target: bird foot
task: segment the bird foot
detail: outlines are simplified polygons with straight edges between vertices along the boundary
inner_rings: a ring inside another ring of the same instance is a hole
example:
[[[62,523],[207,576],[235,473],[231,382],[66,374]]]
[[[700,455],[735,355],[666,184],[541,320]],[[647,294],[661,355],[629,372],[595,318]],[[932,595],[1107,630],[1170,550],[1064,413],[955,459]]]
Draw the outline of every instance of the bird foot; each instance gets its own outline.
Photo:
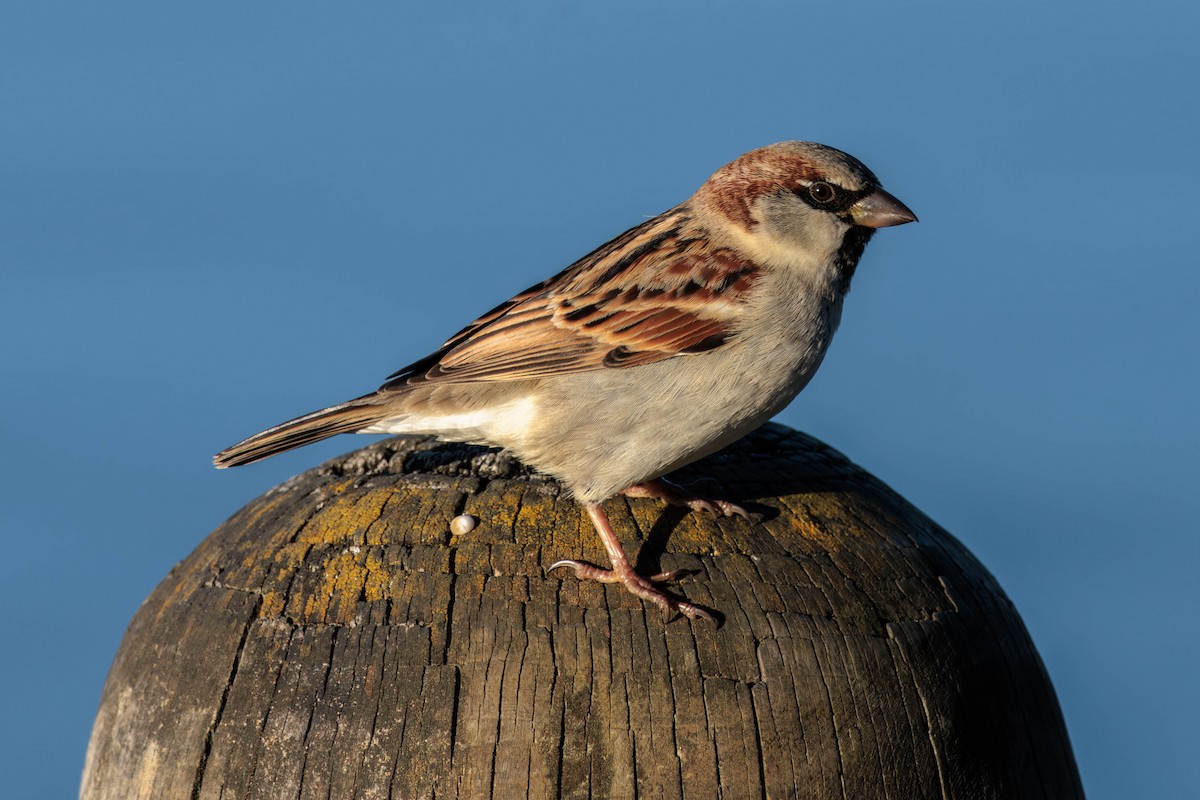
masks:
[[[672,615],[677,612],[691,619],[704,619],[715,623],[713,616],[696,605],[687,602],[674,599],[657,589],[653,584],[671,581],[685,575],[690,574],[690,570],[676,570],[643,577],[632,570],[607,570],[585,562],[567,559],[562,559],[549,566],[548,571],[561,567],[570,567],[580,580],[592,580],[604,583],[622,583],[628,591],[636,596],[653,603],[663,610],[664,621],[669,621]]]
[[[631,486],[620,493],[628,497],[642,497],[660,499],[672,505],[684,506],[693,510],[702,511],[725,517],[738,516],[752,522],[757,521],[759,517],[738,504],[723,500],[707,498],[688,491],[678,485],[661,478]]]
[[[581,579],[598,581],[604,583],[623,583],[624,579],[614,570],[607,570],[588,563],[569,559],[562,559],[549,566],[547,571],[562,567],[568,567],[574,570],[577,577]],[[664,583],[676,580],[693,572],[692,570],[685,570],[681,569],[644,576],[634,573],[639,579],[653,583]]]

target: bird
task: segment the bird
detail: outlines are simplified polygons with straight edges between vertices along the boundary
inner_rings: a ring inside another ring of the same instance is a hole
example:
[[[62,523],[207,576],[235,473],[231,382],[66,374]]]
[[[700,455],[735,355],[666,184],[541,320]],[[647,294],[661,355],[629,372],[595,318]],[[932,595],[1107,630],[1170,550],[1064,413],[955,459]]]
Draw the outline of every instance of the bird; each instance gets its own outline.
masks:
[[[714,620],[707,610],[666,593],[659,585],[678,579],[683,570],[642,576],[633,568],[601,504],[618,494],[655,498],[720,515],[750,517],[742,506],[693,494],[663,477],[736,441],[780,412],[810,381],[826,354],[859,260],[876,229],[916,221],[916,214],[889,192],[861,161],[840,150],[814,142],[786,141],[749,151],[715,171],[687,200],[611,239],[552,277],[521,292],[474,320],[432,353],[395,372],[375,392],[280,423],[219,452],[213,460],[218,469],[243,465],[341,433],[416,434],[507,449],[525,464],[558,480],[585,510],[606,548],[610,568],[564,558],[547,569],[571,568],[578,579],[617,583],[670,616]]]

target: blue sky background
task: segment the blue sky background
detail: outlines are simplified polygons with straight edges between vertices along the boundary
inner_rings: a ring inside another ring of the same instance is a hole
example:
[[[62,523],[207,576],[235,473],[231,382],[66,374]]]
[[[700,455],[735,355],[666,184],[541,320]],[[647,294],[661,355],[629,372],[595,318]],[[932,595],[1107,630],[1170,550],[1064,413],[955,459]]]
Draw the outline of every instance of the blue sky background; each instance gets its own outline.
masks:
[[[11,798],[73,795],[100,689],[125,625],[153,586],[219,522],[274,483],[368,440],[344,437],[245,469],[219,473],[208,466],[212,452],[273,422],[371,390],[394,369],[426,353],[473,316],[688,195],[717,167],[748,149],[792,137],[822,141],[860,156],[922,218],[919,224],[880,232],[868,250],[824,370],[779,420],[821,437],[882,478],[962,539],[995,573],[1021,611],[1054,680],[1090,798],[1200,797],[1197,761],[1200,659],[1197,456],[1200,167],[1200,16],[1194,3],[1051,4],[609,2],[601,3],[199,3],[7,3],[0,7],[0,449],[0,535],[3,539],[0,780]]]

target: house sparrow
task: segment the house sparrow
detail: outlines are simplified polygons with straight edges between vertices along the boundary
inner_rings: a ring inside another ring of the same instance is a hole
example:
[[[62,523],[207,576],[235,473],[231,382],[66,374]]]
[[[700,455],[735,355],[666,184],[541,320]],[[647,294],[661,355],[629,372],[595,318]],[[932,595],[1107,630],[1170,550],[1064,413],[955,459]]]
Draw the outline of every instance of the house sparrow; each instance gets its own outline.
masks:
[[[611,570],[568,559],[550,567],[571,567],[579,578],[622,583],[632,593],[670,612],[712,620],[702,608],[666,595],[655,586],[679,574],[637,575],[600,505],[615,494],[651,496],[724,515],[747,515],[739,506],[687,494],[661,477],[730,444],[779,413],[806,385],[820,364],[841,316],[842,303],[860,257],[875,228],[908,223],[917,218],[903,203],[882,189],[873,173],[849,154],[815,143],[791,141],[753,150],[716,171],[687,201],[621,234],[555,276],[528,289],[478,318],[430,355],[394,373],[376,392],[280,424],[218,453],[213,462],[220,468],[245,464],[340,433],[430,434],[445,440],[503,447],[527,464],[561,481],[587,511],[609,554]]]

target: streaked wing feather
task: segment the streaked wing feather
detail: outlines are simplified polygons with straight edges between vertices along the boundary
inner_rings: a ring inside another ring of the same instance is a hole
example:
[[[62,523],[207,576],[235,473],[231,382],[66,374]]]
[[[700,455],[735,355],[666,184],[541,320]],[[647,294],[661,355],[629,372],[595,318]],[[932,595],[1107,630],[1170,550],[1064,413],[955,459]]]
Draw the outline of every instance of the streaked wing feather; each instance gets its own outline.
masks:
[[[440,350],[394,374],[383,389],[431,381],[455,382],[516,380],[606,368],[625,368],[722,346],[731,336],[739,308],[745,304],[760,275],[755,265],[729,250],[712,246],[683,205],[630,230],[587,256],[550,280],[534,286],[485,314],[447,341]]]

